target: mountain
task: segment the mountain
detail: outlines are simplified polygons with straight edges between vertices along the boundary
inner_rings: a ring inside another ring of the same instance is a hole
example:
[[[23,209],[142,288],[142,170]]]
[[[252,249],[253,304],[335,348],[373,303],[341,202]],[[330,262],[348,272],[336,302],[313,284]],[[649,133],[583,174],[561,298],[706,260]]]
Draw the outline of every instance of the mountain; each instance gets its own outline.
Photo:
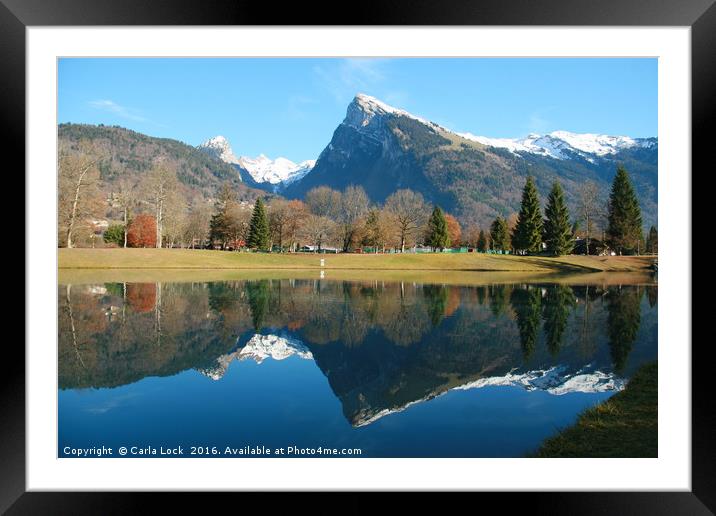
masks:
[[[211,366],[197,369],[200,373],[214,380],[220,380],[225,374],[230,364],[235,360],[254,360],[258,365],[268,358],[279,361],[284,360],[292,356],[296,356],[302,359],[312,360],[313,356],[306,346],[298,340],[286,336],[255,334],[241,347],[229,353],[217,357]]]
[[[460,136],[496,148],[505,148],[516,154],[527,153],[545,156],[563,160],[576,156],[582,157],[588,161],[593,161],[595,156],[600,157],[614,155],[623,150],[638,147],[647,148],[656,145],[656,138],[641,138],[635,139],[623,136],[612,136],[596,134],[580,134],[563,131],[555,131],[546,135],[531,133],[526,138],[518,139],[499,139],[473,135],[469,133],[461,133]]]
[[[240,165],[239,159],[235,156],[231,147],[227,139],[223,136],[219,135],[208,140],[199,145],[197,148],[218,159],[226,163],[234,165]]]
[[[239,162],[249,173],[257,183],[268,183],[271,185],[285,186],[299,180],[312,170],[316,160],[307,160],[297,164],[285,158],[280,157],[274,160],[270,159],[262,154],[256,158],[240,157]]]
[[[314,166],[316,160],[307,160],[297,164],[286,158],[280,157],[273,160],[262,154],[255,158],[243,156],[237,158],[234,153],[227,139],[222,136],[216,136],[199,145],[199,149],[236,168],[246,183],[258,188],[274,192],[278,192],[286,186],[304,177]]]
[[[321,153],[314,167],[302,178],[288,185],[281,193],[290,198],[302,198],[309,189],[323,185],[341,190],[351,184],[362,185],[373,201],[382,202],[397,189],[408,188],[420,192],[429,202],[438,204],[465,223],[474,222],[486,227],[497,215],[508,216],[518,210],[526,175],[533,175],[540,194],[545,200],[554,180],[562,182],[570,209],[575,210],[580,186],[587,180],[594,180],[606,195],[619,163],[623,164],[629,172],[640,200],[645,227],[657,222],[657,166],[658,142],[656,138],[635,139],[630,137],[572,133],[559,130],[544,136],[533,134],[523,139],[493,139],[465,133],[460,134],[364,94],[358,94],[348,106],[345,119],[334,131],[331,141]]]
[[[59,144],[72,152],[77,150],[81,141],[88,141],[100,149],[106,157],[99,164],[100,176],[106,191],[112,191],[120,179],[127,178],[133,181],[138,181],[152,168],[155,159],[161,156],[168,158],[176,167],[178,179],[190,194],[198,194],[206,198],[213,198],[224,183],[228,182],[241,199],[251,200],[264,193],[243,182],[240,170],[215,154],[208,153],[176,140],[148,136],[131,130],[116,126],[77,124],[59,124],[58,129]]]

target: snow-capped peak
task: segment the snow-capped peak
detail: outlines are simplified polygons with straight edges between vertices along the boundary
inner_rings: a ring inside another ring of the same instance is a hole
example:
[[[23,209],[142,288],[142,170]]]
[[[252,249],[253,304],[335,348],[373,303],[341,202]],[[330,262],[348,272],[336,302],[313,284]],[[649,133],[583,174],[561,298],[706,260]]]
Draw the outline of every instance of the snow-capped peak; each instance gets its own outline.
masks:
[[[401,412],[413,405],[441,396],[451,391],[469,390],[495,386],[503,386],[520,387],[529,391],[542,391],[557,396],[575,392],[588,393],[619,392],[625,388],[626,380],[613,373],[602,372],[588,365],[579,370],[570,372],[567,366],[562,365],[543,370],[531,370],[516,374],[514,370],[502,376],[485,377],[442,391],[430,393],[425,397],[410,402],[404,405],[380,410],[376,412],[367,407],[357,413],[354,417],[352,422],[354,426],[359,427],[367,425],[390,414]]]
[[[259,183],[263,183],[267,182],[271,184],[289,184],[305,176],[311,170],[315,164],[316,160],[306,160],[297,164],[286,158],[280,157],[273,160],[261,153],[258,157],[253,158],[242,156],[238,159],[237,163],[247,170],[254,180]]]
[[[238,159],[234,154],[228,141],[224,136],[219,135],[207,140],[197,147],[212,154],[221,160],[227,163],[234,164],[238,164]]]
[[[230,353],[219,356],[211,366],[198,369],[200,373],[215,381],[220,380],[226,373],[230,364],[235,360],[253,360],[259,364],[268,358],[275,360],[283,360],[295,355],[301,359],[312,360],[313,356],[309,349],[300,341],[292,338],[275,335],[254,334],[244,347]]]
[[[412,114],[406,111],[389,105],[369,95],[362,93],[358,93],[349,107],[348,116],[348,122],[354,125],[367,126],[376,115],[391,115],[408,117],[429,126],[434,129],[446,131],[446,129],[433,122]],[[356,118],[351,112],[354,105],[360,111],[360,115]]]
[[[303,359],[312,360],[313,356],[309,349],[299,340],[288,337],[284,337],[276,335],[269,335],[255,334],[239,352],[239,356],[241,360],[252,359],[259,363],[263,362],[266,358],[270,358],[274,360],[283,360],[291,356],[295,355]]]
[[[280,157],[273,160],[262,154],[255,158],[243,156],[237,158],[228,141],[224,136],[219,135],[209,139],[198,146],[198,148],[208,152],[226,163],[238,165],[245,169],[257,183],[267,182],[273,185],[291,183],[305,176],[315,165],[316,160],[306,160],[297,164],[286,158]]]
[[[523,138],[493,138],[466,133],[458,133],[401,109],[389,105],[369,95],[358,93],[349,107],[346,123],[362,130],[377,116],[386,115],[405,116],[425,124],[434,130],[453,134],[489,146],[506,149],[514,153],[530,153],[560,159],[568,159],[576,154],[590,161],[597,157],[613,155],[622,150],[634,147],[651,147],[656,144],[654,138],[633,138],[626,136],[613,136],[601,134],[587,133],[580,134],[567,131],[556,131],[543,135],[532,133]]]
[[[596,156],[601,157],[615,154],[621,150],[639,146],[646,147],[653,145],[653,139],[636,139],[625,136],[613,136],[601,134],[585,133],[580,134],[566,131],[554,131],[545,135],[531,133],[527,136],[519,139],[499,138],[492,138],[466,133],[458,133],[462,137],[489,146],[506,149],[514,153],[522,152],[547,156],[557,159],[566,159],[571,154],[577,154],[591,160],[590,156]]]

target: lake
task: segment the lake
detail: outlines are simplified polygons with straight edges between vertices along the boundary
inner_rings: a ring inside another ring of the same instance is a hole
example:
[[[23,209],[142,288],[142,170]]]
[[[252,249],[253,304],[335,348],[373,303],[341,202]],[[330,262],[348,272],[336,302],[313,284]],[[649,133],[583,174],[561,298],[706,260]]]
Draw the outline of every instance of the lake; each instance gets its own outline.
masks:
[[[544,439],[574,422],[579,413],[619,392],[638,367],[657,358],[657,282],[634,284],[521,281],[464,285],[376,279],[354,280],[320,279],[316,278],[238,279],[227,281],[99,282],[58,285],[58,456],[175,457],[519,457],[534,451]]]

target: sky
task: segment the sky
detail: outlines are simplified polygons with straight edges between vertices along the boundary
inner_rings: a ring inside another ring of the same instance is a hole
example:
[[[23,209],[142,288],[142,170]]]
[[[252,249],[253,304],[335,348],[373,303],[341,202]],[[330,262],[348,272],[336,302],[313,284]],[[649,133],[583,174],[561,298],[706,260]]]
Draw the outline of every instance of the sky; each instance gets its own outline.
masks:
[[[516,138],[559,130],[639,137],[657,136],[657,59],[653,58],[529,58],[369,58],[61,58],[58,64],[58,122],[118,125],[152,136],[173,138],[195,146],[218,134],[227,137],[236,155],[282,157],[298,162],[317,158],[344,117],[348,105],[357,93],[364,93],[455,131],[497,138]]]

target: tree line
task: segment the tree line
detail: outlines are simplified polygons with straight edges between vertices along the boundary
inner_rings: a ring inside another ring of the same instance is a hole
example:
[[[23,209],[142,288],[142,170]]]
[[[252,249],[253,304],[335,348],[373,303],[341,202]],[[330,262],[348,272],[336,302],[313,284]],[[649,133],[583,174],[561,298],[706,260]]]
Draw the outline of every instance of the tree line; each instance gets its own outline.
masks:
[[[601,209],[600,193],[596,184],[587,180],[581,188],[576,217],[571,215],[566,202],[563,188],[559,182],[554,182],[548,196],[543,215],[538,192],[533,177],[529,176],[523,189],[520,210],[512,224],[499,216],[490,227],[490,248],[503,252],[509,251],[522,255],[544,253],[556,256],[575,253],[575,243],[579,236],[583,237],[583,254],[599,253],[610,249],[616,254],[656,254],[658,250],[658,232],[655,226],[650,227],[646,241],[643,234],[641,210],[633,185],[624,166],[619,166],[612,184],[605,210]],[[600,219],[603,223],[602,238],[599,246],[594,245],[596,240],[595,235]],[[482,235],[482,247],[486,247],[486,236]],[[580,221],[585,224],[584,230],[580,228]]]
[[[156,158],[151,169],[138,181],[124,180],[107,196],[101,195],[99,167],[104,158],[100,148],[81,141],[78,152],[60,147],[59,164],[59,244],[66,247],[95,245],[97,221],[109,212],[116,221],[104,230],[102,237],[105,245],[124,247],[161,247],[210,248],[227,250],[298,251],[303,245],[319,252],[331,248],[345,252],[357,250],[372,252],[400,251],[421,246],[435,251],[464,246],[483,251],[529,254],[544,252],[557,255],[573,253],[575,237],[582,235],[587,255],[595,251],[595,237],[602,226],[602,239],[619,254],[657,253],[658,233],[654,226],[643,239],[639,204],[626,170],[619,166],[606,208],[595,183],[587,181],[581,189],[576,215],[572,220],[561,185],[556,181],[549,194],[543,217],[539,196],[532,177],[528,177],[522,195],[520,211],[506,218],[497,217],[487,229],[470,223],[464,230],[455,216],[430,203],[418,192],[408,189],[398,189],[381,204],[372,203],[362,186],[350,185],[341,192],[322,185],[309,191],[303,200],[289,200],[272,195],[252,201],[239,198],[229,183],[225,183],[213,201],[192,193],[178,181],[176,164],[169,158]]]
[[[462,243],[462,230],[456,218],[435,206],[430,216],[430,207],[421,194],[408,189],[397,190],[381,205],[373,204],[361,186],[351,185],[340,191],[324,186],[316,187],[308,191],[303,201],[275,198],[266,203],[259,198],[252,207],[239,203],[228,186],[224,187],[218,198],[209,226],[208,241],[210,245],[223,249],[247,248],[265,251],[274,250],[293,252],[299,250],[301,245],[311,246],[316,252],[332,248],[346,252],[367,248],[374,252],[384,252],[389,249],[400,249],[402,253],[409,247],[427,245],[435,249],[441,249]]]

